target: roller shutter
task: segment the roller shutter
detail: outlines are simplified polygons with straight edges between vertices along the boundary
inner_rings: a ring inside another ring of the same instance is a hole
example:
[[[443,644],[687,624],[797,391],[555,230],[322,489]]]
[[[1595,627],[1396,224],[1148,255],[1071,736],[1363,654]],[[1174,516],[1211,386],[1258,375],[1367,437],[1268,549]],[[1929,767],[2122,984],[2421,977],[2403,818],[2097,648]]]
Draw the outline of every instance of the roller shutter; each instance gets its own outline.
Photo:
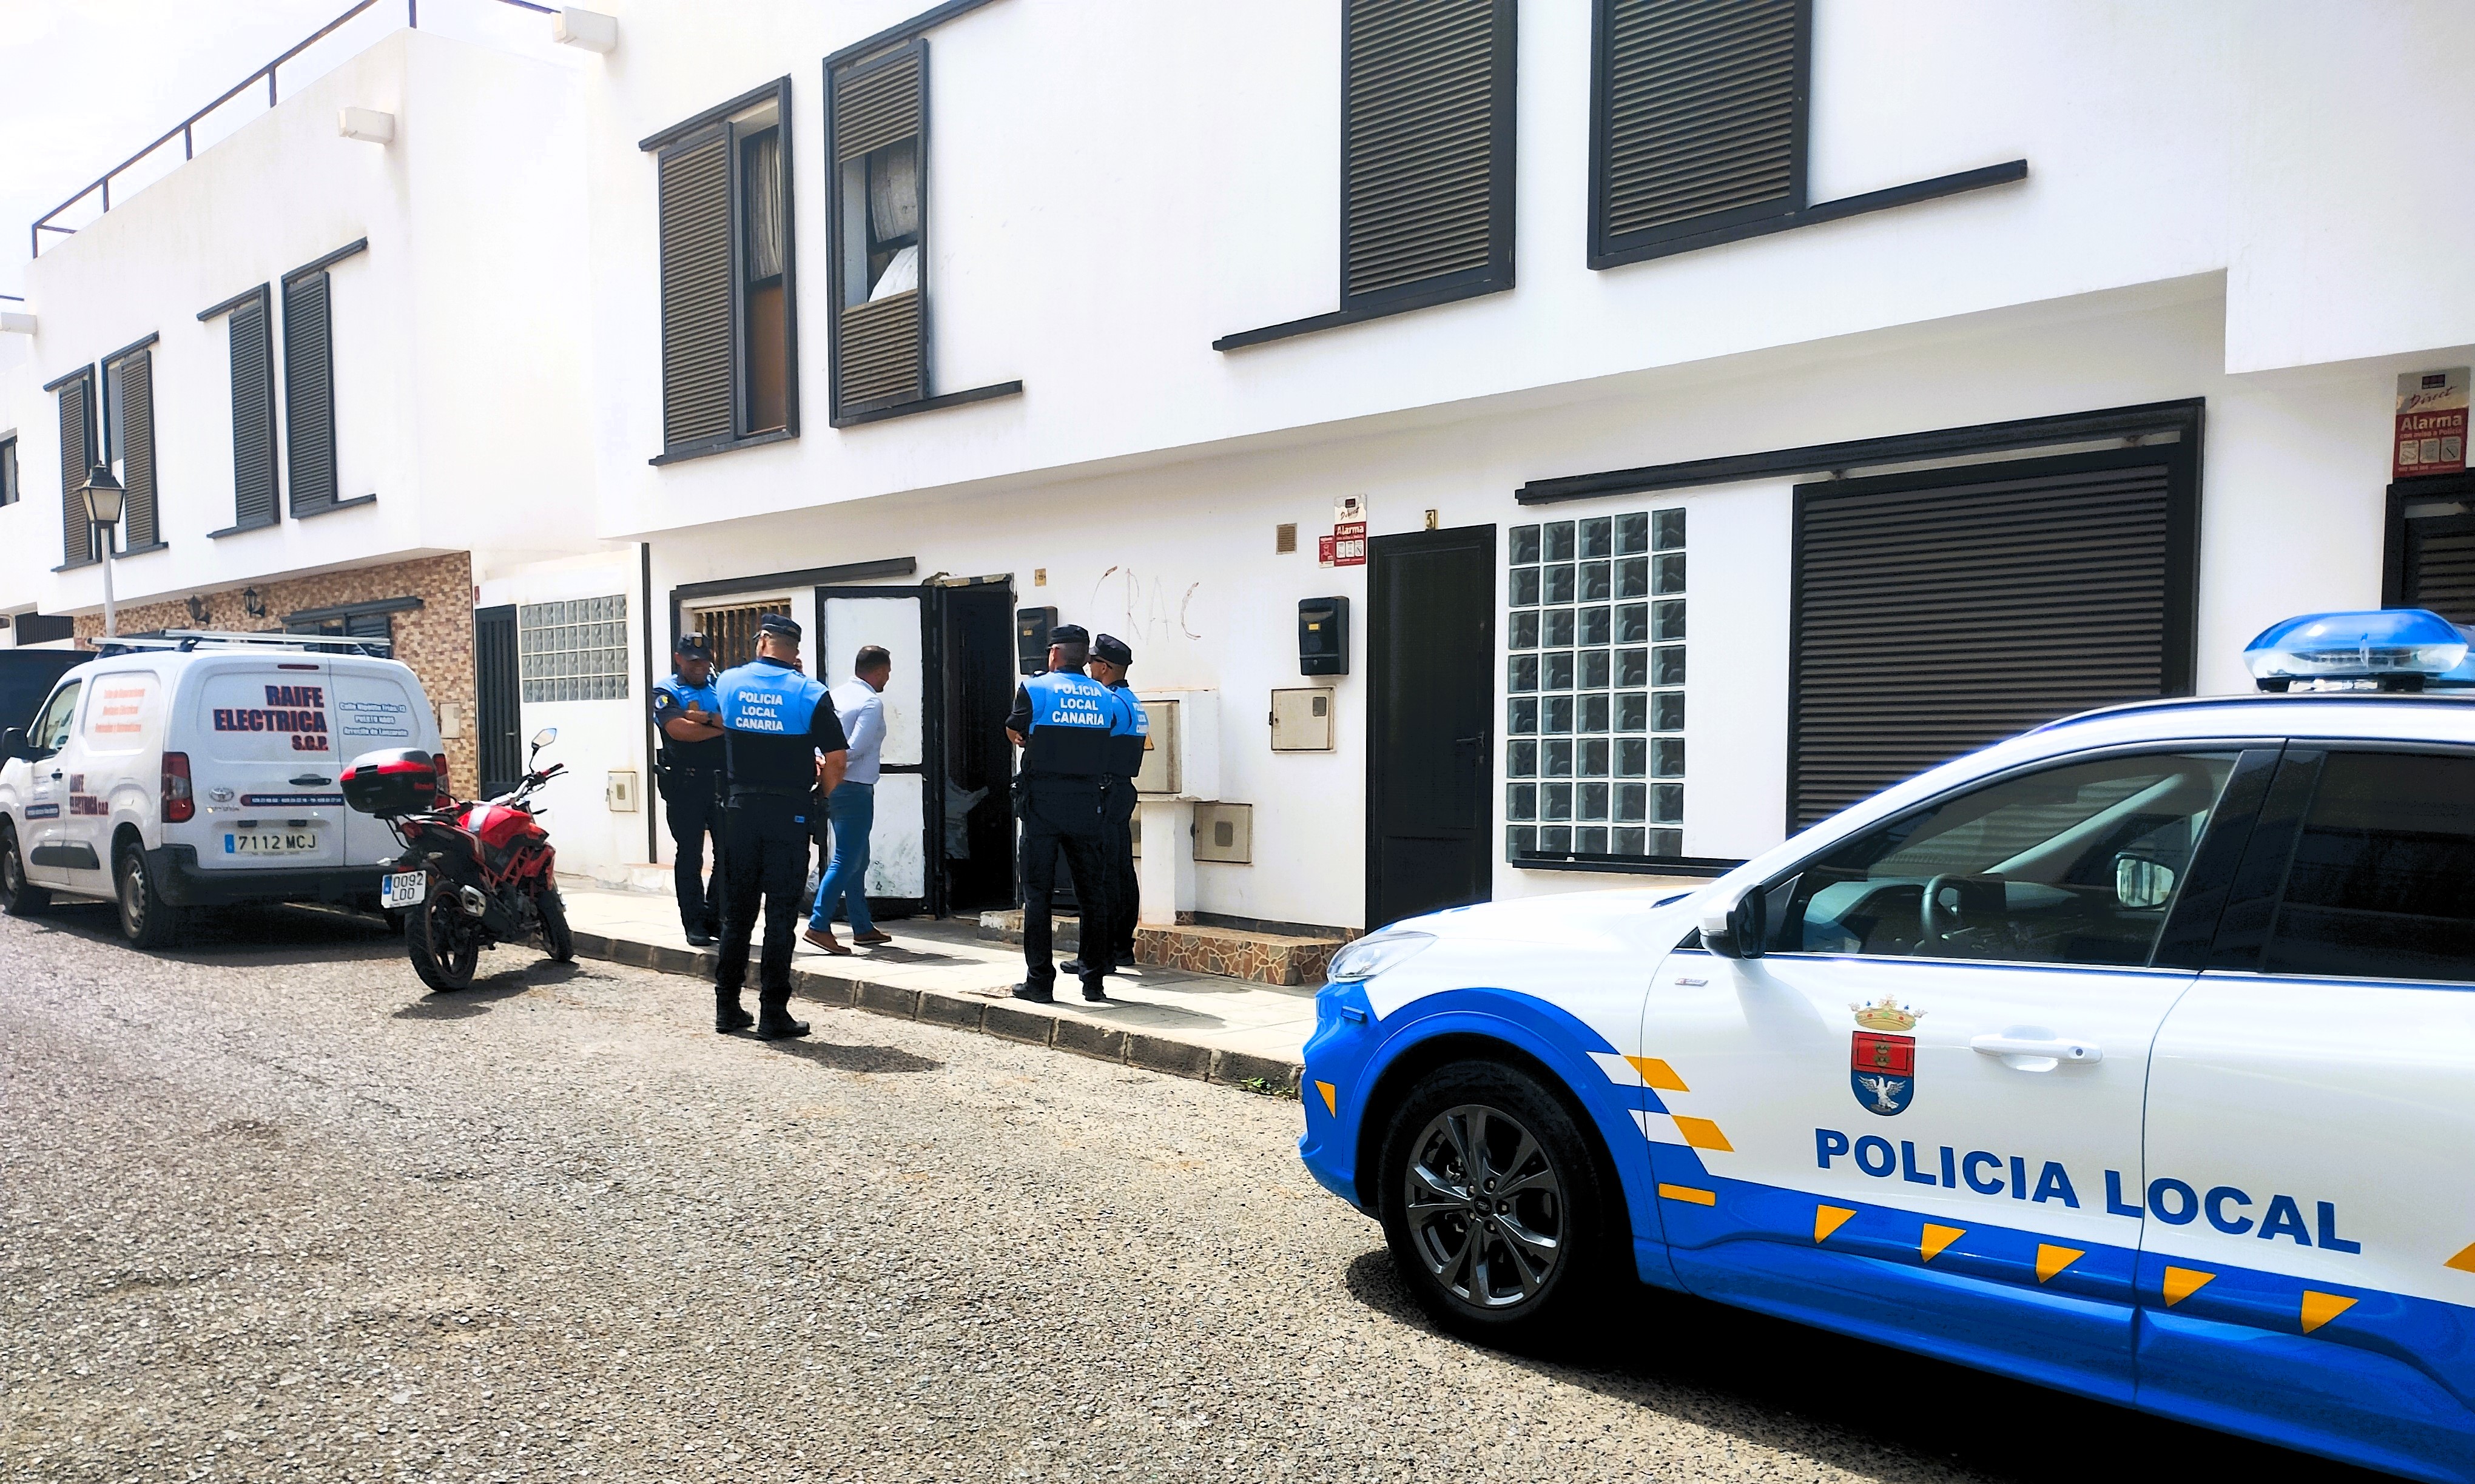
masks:
[[[1438,284],[1438,280],[1510,270],[1514,0],[1348,0],[1344,12],[1342,293],[1345,304]]]
[[[2400,591],[2394,600],[2396,606],[2428,608],[2460,624],[2475,624],[2475,514],[2413,519],[2404,522],[2405,549]]]
[[[92,526],[86,517],[81,491],[95,459],[92,406],[93,376],[89,370],[57,385],[61,483],[62,499],[63,566],[74,566],[100,559]]]
[[[838,417],[924,399],[928,394],[925,308],[926,243],[924,212],[919,237],[921,287],[850,304],[854,292],[846,284],[834,335],[834,387]],[[845,166],[889,146],[912,139],[918,146],[924,206],[926,43],[915,40],[900,49],[834,72],[831,79],[830,117],[837,213],[848,212]],[[852,253],[851,243],[844,242],[839,252]]]
[[[1592,182],[1593,254],[1604,256],[1802,208],[1805,188],[1806,117],[1811,29],[1810,0],[1596,0]]]
[[[733,401],[732,271],[728,130],[718,127],[662,154],[658,168],[665,444],[673,450],[728,441],[736,434]]]
[[[1801,487],[1798,490],[1789,754],[1790,828],[1801,828],[1939,763],[2065,715],[2190,689],[2190,590],[2195,523],[2189,474],[2181,463],[2101,454]]]
[[[152,405],[151,351],[141,351],[117,361],[110,370],[120,388],[120,437],[125,502],[121,546],[124,550],[143,549],[160,544]]]
[[[234,492],[234,528],[243,529],[274,524],[279,518],[279,488],[276,445],[276,401],[270,321],[263,292],[231,311],[228,322]]]
[[[284,281],[282,310],[285,454],[289,472],[292,514],[296,517],[315,515],[331,508],[338,499],[329,274],[321,270]]]

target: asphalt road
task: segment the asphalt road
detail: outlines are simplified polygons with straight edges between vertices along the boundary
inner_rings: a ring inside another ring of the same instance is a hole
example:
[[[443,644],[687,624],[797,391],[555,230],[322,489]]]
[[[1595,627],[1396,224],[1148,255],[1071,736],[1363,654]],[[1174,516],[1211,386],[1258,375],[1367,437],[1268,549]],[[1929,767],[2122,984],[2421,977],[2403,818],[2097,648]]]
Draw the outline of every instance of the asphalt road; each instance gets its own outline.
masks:
[[[1646,1296],[1556,1353],[1523,1358],[1473,1349],[1429,1328],[1393,1277],[1375,1226],[1314,1188],[1294,1156],[1297,1105],[852,1010],[811,1010],[815,1038],[777,1046],[711,1034],[705,985],[601,963],[556,966],[508,949],[475,993],[426,998],[393,940],[353,921],[302,911],[230,912],[190,951],[150,959],[107,940],[102,910],[68,909],[41,921],[0,920],[0,1474],[12,1479],[2071,1479],[2124,1466],[2240,1476],[2306,1460],[1715,1306]]]

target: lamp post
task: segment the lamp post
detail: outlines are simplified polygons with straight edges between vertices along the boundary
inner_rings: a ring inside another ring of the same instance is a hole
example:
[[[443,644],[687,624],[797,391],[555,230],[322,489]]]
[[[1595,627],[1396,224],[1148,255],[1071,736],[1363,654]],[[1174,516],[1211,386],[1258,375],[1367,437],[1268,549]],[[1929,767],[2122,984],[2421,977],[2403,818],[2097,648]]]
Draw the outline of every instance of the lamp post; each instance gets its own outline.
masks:
[[[111,561],[114,547],[113,529],[122,517],[126,492],[105,464],[93,464],[81,491],[90,527],[99,528],[102,550],[105,605],[104,638],[116,637],[116,610],[113,596]]]

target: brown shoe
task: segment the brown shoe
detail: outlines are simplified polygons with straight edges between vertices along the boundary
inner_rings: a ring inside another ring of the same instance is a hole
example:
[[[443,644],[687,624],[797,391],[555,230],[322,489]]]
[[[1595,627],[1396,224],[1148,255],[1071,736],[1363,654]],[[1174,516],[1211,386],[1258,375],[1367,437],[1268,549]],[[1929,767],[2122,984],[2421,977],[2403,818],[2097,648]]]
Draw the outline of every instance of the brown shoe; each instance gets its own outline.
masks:
[[[851,941],[856,944],[872,946],[894,942],[893,935],[873,931],[866,934],[854,933]]]
[[[818,929],[813,927],[804,931],[803,937],[806,941],[831,955],[842,956],[850,956],[853,950],[837,940],[829,929]]]

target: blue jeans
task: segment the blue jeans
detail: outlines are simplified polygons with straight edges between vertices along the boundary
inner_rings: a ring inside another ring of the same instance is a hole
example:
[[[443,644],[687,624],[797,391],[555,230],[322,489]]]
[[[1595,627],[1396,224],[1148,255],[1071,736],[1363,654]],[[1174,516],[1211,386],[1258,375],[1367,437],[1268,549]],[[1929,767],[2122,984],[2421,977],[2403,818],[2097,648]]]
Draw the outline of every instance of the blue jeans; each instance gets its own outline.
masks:
[[[872,934],[875,930],[865,893],[870,841],[874,811],[872,784],[844,782],[828,796],[827,807],[831,829],[832,857],[819,888],[810,922],[811,928],[829,930],[838,905],[845,905],[853,935]]]

